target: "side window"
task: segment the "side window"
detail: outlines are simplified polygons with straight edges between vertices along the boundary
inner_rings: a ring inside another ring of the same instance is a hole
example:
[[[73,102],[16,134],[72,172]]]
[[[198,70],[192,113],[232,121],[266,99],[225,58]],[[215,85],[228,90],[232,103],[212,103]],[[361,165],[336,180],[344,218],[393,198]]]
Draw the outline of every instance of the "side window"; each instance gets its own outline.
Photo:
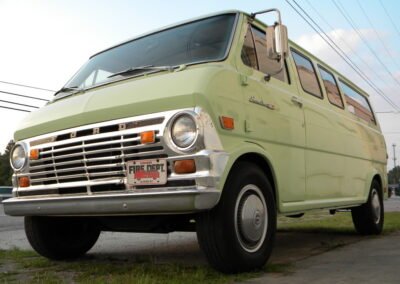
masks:
[[[340,93],[335,79],[333,75],[322,67],[318,66],[319,71],[322,78],[323,82],[328,98],[329,102],[341,108],[344,108],[344,104],[340,95]]]
[[[323,97],[321,91],[320,87],[312,62],[307,58],[295,51],[291,50],[292,55],[295,63],[303,90],[317,97],[321,98]]]
[[[258,62],[260,71],[266,74],[273,73],[280,68],[280,62],[272,60],[267,57],[266,41],[266,36],[264,32],[252,26],[251,28],[254,38],[255,46],[257,54]],[[290,82],[287,73],[286,64],[283,69],[278,74],[271,76],[284,82]]]
[[[245,36],[245,39],[241,54],[241,57],[245,65],[258,70],[258,66],[255,47],[251,30],[250,25],[249,26],[247,32]]]
[[[340,84],[340,88],[341,88],[344,94],[347,106],[350,112],[354,114],[364,120],[368,122],[374,122],[375,124],[375,119],[368,101],[366,97],[362,95],[346,84],[339,80]]]

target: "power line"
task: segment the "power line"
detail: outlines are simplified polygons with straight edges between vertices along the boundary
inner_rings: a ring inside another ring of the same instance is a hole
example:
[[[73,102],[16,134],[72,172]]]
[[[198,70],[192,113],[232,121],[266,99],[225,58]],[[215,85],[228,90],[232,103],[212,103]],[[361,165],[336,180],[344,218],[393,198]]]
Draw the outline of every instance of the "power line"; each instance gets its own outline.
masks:
[[[331,0],[342,15],[351,26],[354,31],[356,32],[359,37],[375,58],[382,66],[385,70],[393,79],[400,87],[400,83],[397,79],[382,61],[367,41],[359,30],[355,23],[344,7],[341,3],[340,1],[336,2],[336,0]]]
[[[383,0],[379,0],[380,3],[385,13],[389,19],[392,25],[396,31],[399,37],[400,37],[400,32],[392,18],[388,12],[382,1]]]
[[[0,106],[0,108],[2,108],[6,109],[19,111],[24,112],[30,112],[32,111],[26,110],[15,108],[3,106]]]
[[[5,100],[1,100],[0,98],[0,102],[12,104],[16,105],[21,106],[29,107],[38,109],[40,107],[30,105],[24,104],[19,103]]]
[[[32,86],[16,83],[9,82],[5,81],[0,81],[0,83],[7,84],[11,85],[24,87],[34,89],[46,91],[51,92],[55,92],[54,90],[50,90],[50,89],[43,88]]]
[[[312,18],[295,0],[293,0],[294,2],[314,24],[327,38],[323,37],[321,33],[300,13],[300,11],[295,8],[289,1],[290,0],[285,0],[293,9],[313,30],[317,32],[317,33],[333,50],[364,80],[370,87],[376,91],[378,95],[382,96],[394,109],[400,110],[400,108],[388,97],[376,86],[374,84],[351,59],[347,55],[324,31]],[[333,46],[334,44],[337,48],[337,49]],[[331,40],[332,44],[329,42]],[[341,53],[338,51],[340,49]]]
[[[369,23],[371,27],[378,39],[381,44],[385,50],[385,51],[388,55],[393,61],[393,62],[396,66],[396,67],[400,69],[400,67],[397,63],[395,58],[393,57],[386,44],[381,37],[374,26],[370,18],[362,6],[359,0],[357,0],[357,3],[365,17]]]
[[[387,96],[383,92],[354,62],[330,37],[329,35],[325,33],[321,27],[316,23],[300,5],[296,3],[296,4],[313,22],[324,34],[341,52],[364,76],[364,78],[357,72],[365,81],[366,79],[371,83],[367,85],[373,84],[375,86],[374,90],[386,100],[390,105],[396,109],[398,108],[396,104]],[[342,39],[342,41],[352,52],[356,57],[366,65],[371,73],[375,74],[375,76],[383,81],[381,75],[370,67],[368,63],[360,56],[358,54],[346,41]],[[335,28],[331,25],[327,21],[310,2],[309,0],[305,0],[311,8],[328,27],[332,29],[332,30],[336,35]],[[332,49],[333,47],[329,44]],[[345,60],[349,65],[349,63]]]
[[[349,44],[344,40],[342,36],[338,35],[334,27],[326,20],[310,2],[309,0],[305,0],[311,8],[326,25],[331,29],[334,34],[334,35],[338,36],[341,40],[351,52],[352,52],[353,56],[357,57],[357,59],[363,63],[369,70],[372,73],[376,76],[383,81],[383,80],[380,74],[373,69],[356,51],[352,48],[350,44]]]
[[[0,93],[2,93],[10,95],[22,97],[32,99],[38,100],[46,102],[49,102],[49,100],[44,99],[30,96],[18,94],[16,93],[4,91],[0,91]]]

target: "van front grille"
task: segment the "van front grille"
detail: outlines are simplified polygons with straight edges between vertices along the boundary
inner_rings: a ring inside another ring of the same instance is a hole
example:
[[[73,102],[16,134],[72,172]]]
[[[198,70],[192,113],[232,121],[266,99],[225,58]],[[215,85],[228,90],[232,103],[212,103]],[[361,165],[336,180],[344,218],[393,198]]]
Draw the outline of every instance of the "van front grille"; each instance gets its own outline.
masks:
[[[160,158],[168,158],[161,140],[160,125],[165,118],[161,117],[156,119],[115,124],[108,125],[101,127],[88,127],[75,132],[70,132],[44,139],[44,144],[40,144],[40,140],[36,140],[30,143],[35,146],[30,148],[39,150],[39,159],[29,161],[29,174],[32,189],[41,187],[57,189],[57,193],[71,193],[83,191],[73,189],[82,188],[97,191],[105,191],[109,188],[124,189],[124,186],[115,186],[115,184],[123,184],[126,177],[126,162],[133,160]],[[155,142],[150,144],[140,144],[140,133],[137,128],[145,126],[151,126],[151,122],[156,124],[154,128],[156,137]]]

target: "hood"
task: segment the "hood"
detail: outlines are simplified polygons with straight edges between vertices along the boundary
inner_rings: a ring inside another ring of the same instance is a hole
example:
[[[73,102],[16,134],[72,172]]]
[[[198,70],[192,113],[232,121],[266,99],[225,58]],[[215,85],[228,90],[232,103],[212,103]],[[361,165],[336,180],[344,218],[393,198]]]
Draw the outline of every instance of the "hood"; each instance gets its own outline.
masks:
[[[197,68],[199,67],[178,72],[167,73],[165,72],[142,76],[120,81],[95,88],[80,94],[73,95],[53,102],[38,110],[29,114],[20,124],[14,135],[16,141],[52,132],[88,124],[141,115],[182,108],[194,107],[194,95],[201,86],[201,77],[207,73],[204,69],[209,68]]]

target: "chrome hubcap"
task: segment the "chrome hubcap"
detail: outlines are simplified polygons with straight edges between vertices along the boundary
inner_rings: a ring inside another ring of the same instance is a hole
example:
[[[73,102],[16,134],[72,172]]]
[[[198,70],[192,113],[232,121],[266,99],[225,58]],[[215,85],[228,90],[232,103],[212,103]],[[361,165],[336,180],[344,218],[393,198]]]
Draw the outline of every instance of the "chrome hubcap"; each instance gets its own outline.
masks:
[[[266,235],[268,222],[268,216],[266,204],[264,197],[260,189],[254,185],[246,185],[241,191],[236,202],[235,213],[235,228],[237,237],[241,245],[246,251],[251,252],[257,251],[263,243]]]
[[[374,217],[375,223],[378,224],[380,220],[381,216],[381,206],[380,202],[379,195],[376,189],[373,189],[371,193],[371,201]]]

